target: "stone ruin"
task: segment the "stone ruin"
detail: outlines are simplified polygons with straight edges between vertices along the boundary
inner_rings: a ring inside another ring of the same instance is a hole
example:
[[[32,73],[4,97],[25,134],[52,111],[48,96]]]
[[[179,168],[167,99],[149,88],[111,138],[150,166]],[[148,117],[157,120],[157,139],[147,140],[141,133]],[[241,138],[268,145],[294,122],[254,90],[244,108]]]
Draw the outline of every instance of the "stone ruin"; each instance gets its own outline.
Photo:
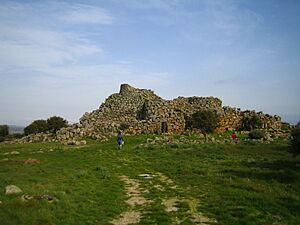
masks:
[[[268,128],[280,129],[282,125],[280,116],[271,116],[261,112],[257,113],[254,111],[243,111],[229,107],[222,107],[222,101],[214,97],[181,97],[171,100],[165,100],[158,96],[151,90],[135,88],[127,84],[122,84],[119,92],[111,95],[100,105],[99,109],[93,111],[89,113],[85,113],[80,120],[80,124],[76,124],[71,127],[62,129],[57,135],[59,140],[65,140],[77,137],[90,137],[101,140],[116,134],[120,130],[124,129],[127,134],[156,133],[162,133],[166,132],[173,133],[182,133],[185,129],[185,117],[191,115],[197,111],[204,109],[214,110],[220,115],[220,122],[217,131],[222,132],[226,130],[236,130],[240,128],[243,118],[252,114],[257,114],[263,122],[263,128],[270,129]]]
[[[26,142],[57,140],[67,144],[73,144],[78,143],[78,140],[88,137],[104,141],[108,138],[114,135],[120,130],[124,130],[125,133],[132,135],[146,133],[181,133],[185,131],[185,117],[191,115],[197,111],[205,109],[216,111],[220,117],[220,121],[217,130],[219,132],[223,132],[226,130],[236,130],[240,128],[243,118],[250,115],[255,114],[259,116],[263,123],[263,128],[268,129],[280,129],[282,125],[280,116],[272,116],[261,112],[249,111],[242,111],[239,109],[228,107],[222,107],[222,101],[214,97],[181,97],[171,100],[165,100],[158,96],[151,90],[135,88],[127,84],[122,84],[119,92],[111,95],[100,105],[99,109],[93,111],[89,113],[85,113],[80,119],[80,123],[74,124],[60,130],[54,135],[45,134],[35,135],[33,138],[23,137]]]

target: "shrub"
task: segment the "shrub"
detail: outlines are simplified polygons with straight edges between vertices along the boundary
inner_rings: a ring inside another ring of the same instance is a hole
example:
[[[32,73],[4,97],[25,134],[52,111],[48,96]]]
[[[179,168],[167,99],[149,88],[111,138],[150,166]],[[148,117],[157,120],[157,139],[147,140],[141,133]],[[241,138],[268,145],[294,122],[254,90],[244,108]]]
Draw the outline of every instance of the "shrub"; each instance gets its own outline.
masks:
[[[54,116],[49,118],[46,120],[36,120],[31,123],[31,124],[24,128],[24,134],[26,135],[33,134],[50,131],[54,133],[58,130],[62,128],[67,126],[67,122],[66,120],[62,118],[57,116]]]
[[[23,133],[16,133],[14,134],[10,134],[5,137],[5,140],[11,141],[9,140],[19,139],[25,136],[24,135]]]
[[[0,142],[2,142],[6,139],[5,138],[0,136]]]
[[[264,138],[264,132],[263,132],[259,130],[253,130],[249,133],[249,137],[252,139],[260,139]]]
[[[0,125],[0,137],[4,137],[8,135],[9,133],[9,127],[6,125]]]
[[[24,128],[24,134],[26,135],[38,133],[43,132],[45,132],[49,130],[49,128],[46,120],[36,120],[31,123],[31,124]]]
[[[54,133],[58,130],[62,128],[67,126],[67,122],[66,120],[62,118],[57,116],[54,116],[49,118],[48,117],[47,122],[49,131],[53,132]]]
[[[291,132],[291,145],[292,151],[296,154],[300,154],[300,127],[298,127],[294,128]]]
[[[258,129],[262,128],[262,122],[258,115],[254,114],[250,116],[245,116],[242,121],[241,130],[245,130],[250,131],[254,129]]]
[[[195,112],[190,118],[186,118],[186,128],[196,128],[201,130],[205,133],[211,133],[217,128],[219,120],[219,118],[216,112],[215,111],[207,110],[200,110],[202,111]]]
[[[22,133],[13,133],[15,134],[11,134],[12,138],[17,139],[24,137],[24,134]]]

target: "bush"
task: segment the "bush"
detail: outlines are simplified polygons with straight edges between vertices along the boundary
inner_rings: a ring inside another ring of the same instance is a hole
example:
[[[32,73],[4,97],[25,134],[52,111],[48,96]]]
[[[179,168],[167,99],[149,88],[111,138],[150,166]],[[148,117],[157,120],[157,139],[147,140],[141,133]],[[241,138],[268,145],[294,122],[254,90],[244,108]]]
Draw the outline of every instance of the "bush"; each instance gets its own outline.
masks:
[[[54,133],[58,130],[62,128],[67,126],[67,121],[62,118],[57,116],[52,116],[54,117],[51,117],[46,120],[37,120],[32,122],[31,124],[24,128],[24,134],[26,135],[33,134],[50,131]]]
[[[31,124],[24,128],[24,133],[25,135],[34,134],[38,133],[43,132],[49,131],[49,128],[46,120],[36,120],[31,123]]]
[[[249,137],[252,139],[260,139],[264,138],[265,135],[264,132],[263,132],[259,130],[254,130],[249,133]]]
[[[14,134],[10,134],[5,137],[5,141],[6,140],[10,141],[15,139],[19,139],[25,136],[24,135],[23,133],[16,133]]]
[[[0,125],[0,137],[4,137],[8,135],[9,133],[9,127],[6,125]]]
[[[190,117],[187,117],[186,120],[186,128],[196,128],[201,130],[205,133],[211,133],[217,128],[219,120],[219,118],[216,112],[215,111],[207,110],[203,110],[195,113]]]
[[[262,128],[262,122],[258,115],[254,114],[250,116],[245,116],[242,121],[241,130],[245,130],[250,131],[254,129],[258,129]]]
[[[0,136],[0,142],[2,142],[6,139],[5,138]]]
[[[62,118],[57,116],[55,116],[48,118],[47,121],[49,132],[50,130],[53,134],[54,133],[58,130],[62,128],[67,126],[67,122],[66,120]]]
[[[24,134],[22,133],[13,133],[15,134],[11,134],[12,138],[17,139],[24,137]]]
[[[297,127],[293,129],[291,133],[291,145],[292,151],[296,154],[300,154],[300,127]]]

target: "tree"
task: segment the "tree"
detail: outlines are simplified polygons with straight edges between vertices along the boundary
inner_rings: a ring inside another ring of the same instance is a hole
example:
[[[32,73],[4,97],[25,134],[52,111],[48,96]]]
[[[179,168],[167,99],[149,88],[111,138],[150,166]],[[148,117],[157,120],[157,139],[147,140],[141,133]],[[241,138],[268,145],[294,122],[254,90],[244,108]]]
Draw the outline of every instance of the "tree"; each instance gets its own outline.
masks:
[[[250,131],[254,129],[258,129],[262,127],[262,122],[258,115],[254,114],[250,116],[245,116],[242,121],[241,130],[245,130]]]
[[[24,134],[26,135],[38,133],[43,132],[45,132],[49,130],[49,128],[46,120],[36,120],[31,123],[31,124],[24,128]]]
[[[24,134],[26,135],[33,134],[50,131],[54,133],[58,130],[62,128],[67,126],[67,121],[62,118],[57,116],[54,116],[49,118],[46,120],[37,120],[32,122],[31,124],[24,128]]]
[[[6,125],[0,125],[0,137],[4,137],[8,135],[9,133],[9,127]]]
[[[48,118],[47,121],[48,126],[49,130],[50,131],[54,133],[58,130],[62,128],[67,126],[67,121],[61,117],[55,116]]]
[[[291,146],[292,150],[294,153],[295,155],[300,154],[300,127],[298,127],[294,128],[291,132]]]
[[[188,119],[187,120],[187,127],[190,128],[196,128],[202,130],[205,134],[207,133],[211,133],[217,128],[219,120],[219,118],[216,112],[211,110],[203,110],[196,112]]]

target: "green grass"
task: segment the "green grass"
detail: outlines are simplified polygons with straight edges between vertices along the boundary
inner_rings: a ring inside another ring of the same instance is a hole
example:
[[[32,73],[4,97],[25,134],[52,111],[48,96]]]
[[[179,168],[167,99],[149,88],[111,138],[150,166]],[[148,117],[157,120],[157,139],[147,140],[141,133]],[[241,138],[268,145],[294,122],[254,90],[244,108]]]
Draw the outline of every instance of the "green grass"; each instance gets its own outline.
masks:
[[[271,144],[247,143],[234,145],[226,144],[166,144],[152,145],[146,144],[146,139],[156,137],[152,135],[142,135],[134,137],[125,137],[125,144],[122,151],[118,151],[115,138],[105,143],[89,140],[87,145],[82,147],[64,146],[58,143],[43,143],[16,145],[0,145],[0,212],[1,224],[108,224],[131,207],[124,202],[128,199],[125,192],[124,182],[120,181],[119,176],[124,175],[140,181],[140,187],[149,191],[141,194],[148,199],[153,200],[151,204],[135,207],[144,214],[139,224],[173,224],[176,218],[182,224],[193,224],[189,203],[189,199],[198,200],[197,211],[208,217],[216,220],[218,224],[299,224],[300,218],[300,158],[289,153],[287,143],[283,141],[278,141]],[[34,200],[22,203],[20,197],[24,194],[35,196],[46,194],[55,196],[59,201],[50,203],[44,200]],[[157,174],[159,172],[172,179],[177,188],[157,178],[147,179],[137,176],[143,173]],[[176,205],[178,212],[166,212],[162,200],[176,197],[179,201]],[[5,187],[10,184],[14,184],[22,189],[24,193],[12,195],[5,195]],[[25,164],[20,160],[37,159],[41,163],[32,165]],[[3,155],[12,151],[19,151],[19,155]],[[156,188],[157,184],[163,187],[163,191]],[[186,137],[186,139],[197,139],[197,137]]]

